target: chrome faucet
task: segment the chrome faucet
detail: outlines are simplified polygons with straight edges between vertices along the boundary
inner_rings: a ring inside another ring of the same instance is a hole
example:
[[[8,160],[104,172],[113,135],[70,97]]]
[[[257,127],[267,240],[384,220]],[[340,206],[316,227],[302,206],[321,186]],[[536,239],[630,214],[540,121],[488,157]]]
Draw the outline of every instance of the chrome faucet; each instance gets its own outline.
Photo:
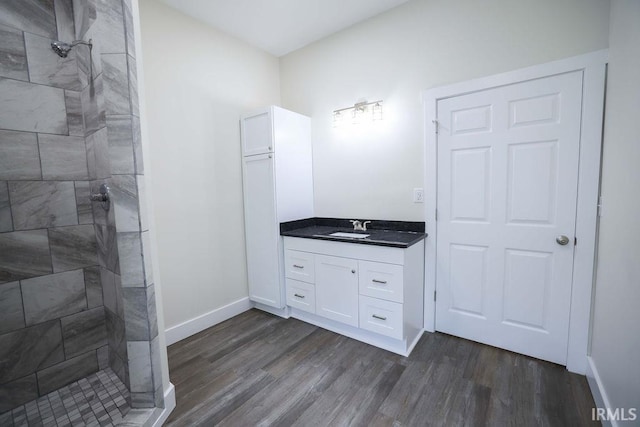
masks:
[[[354,227],[354,231],[367,231],[367,224],[371,223],[371,221],[365,221],[363,224],[361,221],[357,220],[350,220]]]

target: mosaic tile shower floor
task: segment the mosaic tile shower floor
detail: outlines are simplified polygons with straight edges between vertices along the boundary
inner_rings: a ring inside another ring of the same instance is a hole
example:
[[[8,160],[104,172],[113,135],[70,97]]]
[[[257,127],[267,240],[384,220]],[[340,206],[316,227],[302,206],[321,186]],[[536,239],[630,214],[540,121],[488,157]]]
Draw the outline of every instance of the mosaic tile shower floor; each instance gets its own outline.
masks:
[[[79,426],[111,426],[118,425],[130,410],[129,401],[129,392],[125,386],[111,369],[107,368],[62,388],[0,415],[0,426],[5,427],[40,426],[46,427]]]

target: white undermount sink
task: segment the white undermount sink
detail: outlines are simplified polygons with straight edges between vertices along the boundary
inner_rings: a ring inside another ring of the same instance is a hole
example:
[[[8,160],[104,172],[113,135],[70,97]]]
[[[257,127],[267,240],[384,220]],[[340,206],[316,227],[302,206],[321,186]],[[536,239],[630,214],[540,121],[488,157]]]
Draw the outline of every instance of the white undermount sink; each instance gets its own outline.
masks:
[[[337,237],[342,237],[359,239],[363,239],[369,237],[369,234],[352,233],[346,232],[334,232],[336,233],[331,233],[330,236]]]

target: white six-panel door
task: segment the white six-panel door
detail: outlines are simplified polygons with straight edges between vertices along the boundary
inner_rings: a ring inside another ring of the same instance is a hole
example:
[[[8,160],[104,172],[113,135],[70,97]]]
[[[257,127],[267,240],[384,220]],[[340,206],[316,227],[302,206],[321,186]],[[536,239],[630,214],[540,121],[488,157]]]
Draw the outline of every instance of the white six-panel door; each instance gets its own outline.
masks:
[[[566,364],[573,264],[582,92],[582,75],[581,71],[481,91],[438,101],[437,264],[436,330],[562,364]]]

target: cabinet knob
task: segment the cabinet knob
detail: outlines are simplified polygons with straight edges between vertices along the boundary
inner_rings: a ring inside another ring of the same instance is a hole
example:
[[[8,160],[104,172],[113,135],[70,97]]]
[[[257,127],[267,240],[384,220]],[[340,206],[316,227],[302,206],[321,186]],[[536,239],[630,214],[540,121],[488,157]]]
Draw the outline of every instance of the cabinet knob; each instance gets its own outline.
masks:
[[[357,270],[353,269],[350,271],[354,274],[357,272],[355,271]]]

